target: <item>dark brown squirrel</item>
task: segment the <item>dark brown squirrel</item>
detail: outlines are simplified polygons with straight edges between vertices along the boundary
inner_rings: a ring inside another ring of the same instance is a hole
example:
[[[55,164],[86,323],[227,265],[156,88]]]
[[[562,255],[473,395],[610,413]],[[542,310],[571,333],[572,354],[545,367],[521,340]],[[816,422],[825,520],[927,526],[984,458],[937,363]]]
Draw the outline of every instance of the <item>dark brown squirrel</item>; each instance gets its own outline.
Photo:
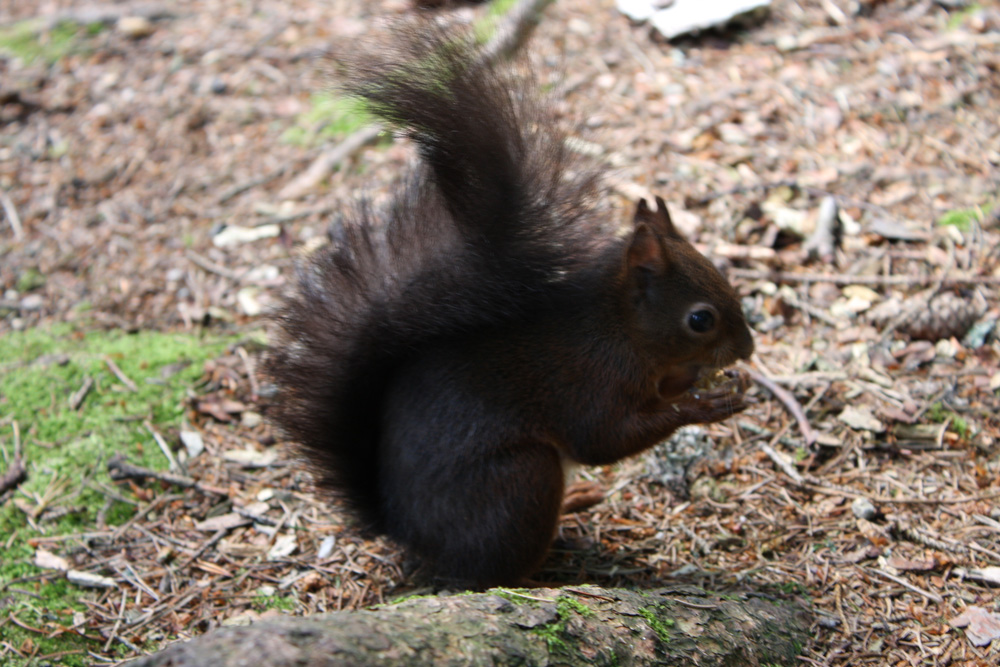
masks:
[[[420,162],[383,208],[363,201],[345,214],[330,243],[301,265],[294,290],[277,315],[277,337],[265,365],[275,389],[272,417],[287,436],[299,443],[321,486],[338,494],[367,530],[388,535],[420,557],[437,576],[482,586],[517,584],[539,567],[554,536],[564,491],[563,463],[608,464],[651,447],[685,424],[719,421],[745,408],[746,373],[730,370],[720,385],[700,389],[708,375],[753,353],[752,339],[733,288],[674,228],[662,198],[653,211],[641,200],[628,235],[615,234],[596,198],[599,170],[580,166],[525,78],[485,57],[474,41],[425,26],[396,33],[393,46],[355,62],[344,88],[384,121],[400,129],[418,145]]]

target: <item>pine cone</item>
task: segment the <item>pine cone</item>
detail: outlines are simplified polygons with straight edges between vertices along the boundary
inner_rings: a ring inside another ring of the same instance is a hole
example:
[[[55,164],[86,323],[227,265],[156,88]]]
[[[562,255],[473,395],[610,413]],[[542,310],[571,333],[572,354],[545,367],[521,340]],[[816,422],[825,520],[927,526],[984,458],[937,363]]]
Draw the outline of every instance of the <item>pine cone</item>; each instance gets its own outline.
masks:
[[[933,341],[952,337],[961,338],[986,311],[986,302],[977,291],[968,297],[949,292],[945,292],[937,295],[931,299],[927,307],[914,309],[898,327],[899,331],[907,334],[912,338]]]

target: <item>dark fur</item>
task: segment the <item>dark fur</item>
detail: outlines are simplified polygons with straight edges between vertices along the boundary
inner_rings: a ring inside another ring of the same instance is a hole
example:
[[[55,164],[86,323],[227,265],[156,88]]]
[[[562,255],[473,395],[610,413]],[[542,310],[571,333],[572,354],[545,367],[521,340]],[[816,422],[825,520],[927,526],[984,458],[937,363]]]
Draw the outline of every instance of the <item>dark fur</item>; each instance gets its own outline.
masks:
[[[570,163],[561,135],[511,70],[483,63],[471,43],[423,26],[424,30],[396,33],[397,48],[355,64],[346,89],[367,101],[378,116],[403,129],[420,147],[421,164],[383,211],[361,205],[345,218],[335,245],[316,254],[300,271],[297,288],[278,316],[279,336],[265,366],[278,389],[274,417],[310,460],[321,484],[341,496],[368,527],[389,534],[427,560],[438,574],[481,584],[514,583],[541,563],[557,522],[563,482],[560,458],[603,464],[643,450],[685,423],[719,420],[742,408],[742,395],[716,392],[697,399],[686,392],[701,369],[725,365],[748,355],[753,347],[734,292],[713,267],[675,232],[663,206],[655,212],[639,207],[634,235],[622,240],[609,233],[593,198],[597,173]],[[710,303],[719,321],[711,332],[695,335],[684,321],[695,303]]]

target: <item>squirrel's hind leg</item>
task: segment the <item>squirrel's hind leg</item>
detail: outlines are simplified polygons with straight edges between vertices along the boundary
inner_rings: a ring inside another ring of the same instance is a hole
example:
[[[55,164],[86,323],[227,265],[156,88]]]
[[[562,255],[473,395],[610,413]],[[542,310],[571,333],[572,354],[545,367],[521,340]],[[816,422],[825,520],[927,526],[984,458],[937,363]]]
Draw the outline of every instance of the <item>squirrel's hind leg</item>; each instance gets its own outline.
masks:
[[[478,587],[520,585],[541,566],[554,536],[561,509],[563,493],[563,474],[559,456],[552,446],[536,442],[505,446],[444,462],[424,459],[428,470],[399,471],[411,479],[423,478],[426,483],[396,485],[396,490],[401,491],[386,508],[387,532],[427,563],[434,575],[449,581],[458,581]]]

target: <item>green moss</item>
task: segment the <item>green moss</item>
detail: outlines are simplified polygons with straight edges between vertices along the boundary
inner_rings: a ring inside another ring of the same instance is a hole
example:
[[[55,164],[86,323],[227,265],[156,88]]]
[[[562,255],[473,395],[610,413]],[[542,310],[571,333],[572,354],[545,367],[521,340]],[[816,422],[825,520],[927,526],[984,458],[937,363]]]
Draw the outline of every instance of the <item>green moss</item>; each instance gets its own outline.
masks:
[[[103,642],[98,638],[89,640],[72,632],[65,632],[60,629],[71,626],[73,612],[86,613],[87,607],[79,601],[80,592],[57,573],[52,573],[52,577],[18,583],[16,588],[32,595],[3,590],[3,595],[8,598],[9,605],[4,610],[6,614],[32,627],[45,629],[49,634],[39,634],[20,627],[9,621],[0,633],[6,642],[15,647],[31,646],[38,656],[59,653],[60,657],[53,664],[80,667],[91,664],[86,651],[100,651]],[[5,564],[4,574],[9,572],[19,576],[29,576],[36,573],[29,561],[33,550],[22,543],[0,553]],[[13,659],[3,665],[35,665],[44,664],[44,660],[25,662]],[[6,563],[9,558],[12,562],[8,568]]]
[[[0,635],[4,642],[16,648],[25,647],[25,653],[34,653],[35,658],[25,661],[13,656],[3,665],[11,667],[40,667],[44,665],[58,665],[62,667],[88,667],[94,664],[87,652],[92,651],[99,652],[103,647],[103,641],[89,640],[71,632],[62,633],[52,637],[29,631],[8,622]],[[16,618],[24,619],[19,613]],[[54,656],[50,660],[47,656]]]
[[[52,521],[39,520],[34,528],[23,511],[9,500],[0,509],[0,594],[9,600],[6,611],[31,627],[43,627],[50,636],[40,636],[9,623],[4,626],[5,639],[16,647],[31,639],[40,654],[80,650],[82,654],[59,656],[57,664],[84,665],[90,662],[85,650],[100,650],[102,645],[57,628],[71,625],[73,611],[87,612],[79,600],[81,591],[57,574],[33,566],[34,538],[92,531],[97,512],[106,498],[85,482],[92,479],[110,487],[105,462],[118,451],[137,464],[163,470],[168,463],[142,422],[149,421],[161,432],[179,424],[184,411],[186,391],[201,377],[204,361],[221,353],[226,342],[189,335],[146,332],[131,335],[120,332],[81,332],[62,326],[47,330],[38,329],[5,333],[0,339],[0,472],[6,471],[13,453],[13,422],[19,427],[22,457],[29,475],[14,494],[29,507],[36,507],[42,497],[53,507],[77,507],[81,509]],[[120,525],[136,512],[132,504],[115,502],[106,514],[109,525]],[[69,398],[90,378],[93,386],[76,411],[69,404]],[[132,392],[107,366],[110,358],[137,387]]]
[[[554,653],[564,653],[568,652],[568,647],[561,634],[565,631],[565,622],[554,622],[542,626],[538,626],[531,629],[532,633],[537,635],[545,641],[549,652]]]
[[[593,610],[588,607],[575,598],[565,596],[561,596],[556,599],[557,607],[557,612],[561,618],[570,618],[574,613],[584,617],[592,617],[594,614]]]
[[[974,222],[982,223],[986,217],[992,210],[994,205],[991,203],[971,208],[955,209],[947,212],[938,218],[937,222],[938,226],[954,226],[960,230],[965,231],[969,230]]]
[[[46,279],[44,275],[35,268],[28,268],[18,276],[15,287],[18,292],[24,293],[41,287],[45,285]]]
[[[223,345],[191,336],[146,332],[130,335],[119,333],[71,333],[66,327],[53,332],[29,331],[7,333],[0,341],[0,359],[6,360],[0,367],[0,414],[18,420],[23,434],[31,435],[27,440],[48,445],[44,453],[46,468],[55,472],[76,472],[82,456],[87,463],[118,450],[123,443],[143,450],[142,443],[149,443],[149,434],[142,425],[142,419],[158,424],[176,421],[183,414],[185,389],[201,375],[203,362],[221,351]],[[95,383],[78,410],[70,409],[68,398],[82,386],[89,376]],[[106,363],[110,358],[135,385],[136,391],[128,390]],[[162,456],[154,446],[143,462],[150,465]]]
[[[541,600],[526,593],[530,589],[522,588],[518,589],[510,588],[495,588],[488,590],[489,593],[494,594],[515,604],[538,604]]]
[[[318,93],[311,96],[309,109],[297,117],[295,126],[288,128],[282,135],[281,140],[286,143],[306,147],[325,141],[341,139],[372,123],[374,118],[367,111],[364,101],[353,98],[339,97],[329,93]]]
[[[954,13],[950,16],[947,22],[947,30],[954,30],[962,26],[968,18],[977,13],[982,11],[983,8],[981,4],[977,3],[973,3],[973,4]]]
[[[432,597],[437,597],[432,594],[409,594],[411,595],[406,595],[390,600],[383,605],[376,605],[375,608],[383,608],[402,604],[409,601],[414,600]]]
[[[653,607],[645,607],[638,610],[640,615],[645,619],[650,627],[656,634],[662,643],[669,643],[671,639],[669,629],[675,625],[674,619],[664,618],[663,614],[667,611],[665,607],[661,605],[657,605]]]
[[[71,54],[84,51],[86,37],[95,34],[93,26],[82,27],[75,23],[61,22],[49,30],[42,30],[37,20],[28,20],[0,29],[0,54],[18,58],[27,63],[42,60],[51,64]]]
[[[517,0],[494,0],[490,4],[488,8],[487,14],[492,17],[499,17],[505,15],[512,7],[516,5]]]
[[[968,421],[956,413],[945,408],[941,402],[936,402],[927,411],[926,416],[931,422],[940,423],[950,420],[949,429],[965,440],[971,433],[971,428]]]
[[[298,603],[294,595],[289,595],[285,596],[279,595],[268,595],[261,593],[257,593],[252,600],[252,604],[257,611],[264,611],[274,609],[291,612],[295,610]]]
[[[592,610],[574,598],[561,595],[555,599],[557,620],[544,625],[532,628],[531,632],[544,639],[550,652],[566,654],[570,651],[564,637],[569,621],[576,615],[588,617],[594,615]]]
[[[802,583],[792,580],[781,582],[776,584],[776,589],[782,594],[787,596],[798,595],[803,595],[807,594],[807,588]]]
[[[476,41],[481,44],[486,43],[494,34],[501,19],[517,4],[517,0],[493,0],[489,5],[486,13],[484,17],[476,21],[473,25],[473,31]]]

